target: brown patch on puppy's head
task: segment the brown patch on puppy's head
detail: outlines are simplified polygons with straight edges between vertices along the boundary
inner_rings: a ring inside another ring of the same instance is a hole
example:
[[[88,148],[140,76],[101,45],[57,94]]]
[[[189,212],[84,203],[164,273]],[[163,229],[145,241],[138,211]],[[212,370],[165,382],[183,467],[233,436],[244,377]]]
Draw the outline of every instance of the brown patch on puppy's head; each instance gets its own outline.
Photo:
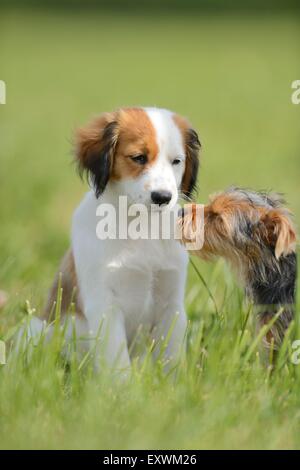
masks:
[[[81,173],[86,171],[90,176],[97,198],[103,192],[109,179],[116,180],[138,177],[142,172],[155,162],[158,152],[155,130],[146,112],[141,108],[124,108],[112,113],[106,113],[96,118],[84,128],[79,129],[76,135],[76,153],[79,169]]]
[[[188,121],[184,118],[178,115],[174,115],[173,119],[175,123],[179,128],[182,134],[185,147],[186,154],[185,171],[183,176],[181,185],[181,189],[184,195],[190,198],[196,186],[199,164],[199,153],[201,146],[198,136],[196,132],[190,125]]]
[[[112,173],[112,179],[117,180],[125,178],[136,178],[144,171],[155,162],[159,151],[154,127],[146,112],[141,108],[126,108],[120,110],[118,114],[119,137],[116,152],[115,160]],[[141,162],[133,160],[139,156]]]

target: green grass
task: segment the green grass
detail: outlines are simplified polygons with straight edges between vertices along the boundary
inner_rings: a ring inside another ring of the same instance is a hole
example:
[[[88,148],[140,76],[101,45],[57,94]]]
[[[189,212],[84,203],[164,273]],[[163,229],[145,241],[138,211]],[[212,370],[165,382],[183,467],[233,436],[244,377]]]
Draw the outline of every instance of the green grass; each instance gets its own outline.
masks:
[[[4,338],[15,324],[24,317],[26,299],[39,313],[60,258],[68,245],[71,214],[85,190],[71,163],[70,144],[73,129],[96,113],[125,105],[138,104],[163,106],[188,116],[199,131],[203,145],[199,200],[206,201],[209,193],[233,184],[262,188],[272,188],[285,193],[298,222],[300,218],[299,180],[299,140],[300,106],[291,105],[291,82],[299,77],[299,18],[294,16],[166,16],[84,13],[17,11],[1,11],[1,77],[7,84],[7,104],[0,107],[0,288],[9,292],[9,303],[1,313],[0,337]],[[111,380],[107,372],[96,378],[86,366],[80,368],[75,356],[67,372],[57,350],[57,344],[36,347],[30,362],[25,357],[11,358],[6,366],[0,366],[0,448],[300,448],[300,367],[291,365],[289,340],[284,347],[276,370],[271,375],[256,343],[255,320],[251,312],[245,327],[249,307],[227,268],[220,262],[212,265],[196,262],[217,303],[218,315],[205,288],[191,268],[187,287],[186,304],[190,320],[188,357],[179,366],[175,378],[165,377],[161,363],[147,363],[143,369],[136,365],[130,382],[123,384]]]

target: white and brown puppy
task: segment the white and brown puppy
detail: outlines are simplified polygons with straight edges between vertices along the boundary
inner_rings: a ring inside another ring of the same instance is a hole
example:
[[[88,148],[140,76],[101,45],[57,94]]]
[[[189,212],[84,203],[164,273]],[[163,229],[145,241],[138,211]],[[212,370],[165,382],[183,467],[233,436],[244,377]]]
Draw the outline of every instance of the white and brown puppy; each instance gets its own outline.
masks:
[[[87,172],[93,188],[88,192],[74,213],[72,228],[71,247],[65,256],[61,265],[63,295],[62,314],[68,312],[73,288],[77,287],[75,300],[77,335],[88,334],[94,339],[97,334],[99,343],[105,343],[105,359],[110,364],[117,364],[122,369],[130,366],[129,348],[140,326],[148,328],[154,340],[166,336],[172,324],[172,334],[166,350],[166,357],[176,359],[182,346],[186,325],[186,316],[184,308],[184,291],[188,259],[186,251],[176,240],[151,240],[113,239],[99,240],[96,235],[97,218],[96,213],[99,204],[113,204],[118,215],[118,197],[126,195],[131,203],[143,203],[150,209],[153,204],[159,209],[174,208],[180,196],[190,197],[196,182],[200,144],[196,133],[185,119],[167,110],[154,108],[126,108],[96,117],[91,123],[76,133],[76,158],[81,172]],[[59,282],[57,277],[51,290],[46,309],[46,317],[51,316]],[[100,359],[100,354],[95,353],[95,365],[97,369]],[[91,347],[95,346],[94,341],[88,341]]]

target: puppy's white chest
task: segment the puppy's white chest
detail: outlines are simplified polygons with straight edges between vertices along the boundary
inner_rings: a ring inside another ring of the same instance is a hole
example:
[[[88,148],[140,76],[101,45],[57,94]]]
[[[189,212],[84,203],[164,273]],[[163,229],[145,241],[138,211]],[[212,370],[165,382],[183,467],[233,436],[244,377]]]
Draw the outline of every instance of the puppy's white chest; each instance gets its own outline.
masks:
[[[128,240],[121,243],[120,241],[112,247],[107,246],[106,253],[111,250],[115,254],[107,260],[107,287],[112,294],[112,303],[123,311],[127,329],[129,333],[136,330],[139,325],[142,325],[151,327],[155,319],[154,311],[158,301],[157,290],[157,281],[158,273],[165,270],[171,270],[178,269],[178,250],[182,248],[175,242],[165,241],[156,240],[136,241]]]
[[[89,193],[74,215],[73,221],[72,242],[81,298],[85,315],[95,331],[102,315],[112,318],[117,315],[119,319],[119,325],[124,323],[127,337],[129,341],[134,337],[140,325],[151,327],[159,321],[168,303],[175,312],[179,303],[176,299],[183,294],[187,261],[187,253],[177,240],[165,240],[99,239],[96,235],[96,199]]]

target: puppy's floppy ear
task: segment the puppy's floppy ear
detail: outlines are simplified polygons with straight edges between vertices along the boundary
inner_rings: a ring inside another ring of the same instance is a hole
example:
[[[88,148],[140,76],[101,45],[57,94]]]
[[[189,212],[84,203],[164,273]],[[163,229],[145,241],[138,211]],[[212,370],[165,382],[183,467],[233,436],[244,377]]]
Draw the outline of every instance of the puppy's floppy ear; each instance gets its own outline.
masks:
[[[186,163],[185,164],[185,172],[183,176],[182,183],[181,187],[182,191],[186,196],[191,197],[192,193],[195,188],[196,184],[199,165],[199,153],[201,146],[198,136],[195,130],[189,127],[185,132]]]
[[[113,164],[113,159],[118,139],[118,124],[116,118],[116,113],[107,113],[96,118],[89,124],[85,127],[79,129],[76,134],[76,157],[78,164],[79,171],[81,175],[86,172],[95,190],[96,197],[98,198],[104,190],[109,179]]]
[[[268,212],[265,217],[263,221],[266,227],[267,231],[268,242],[274,247],[275,251],[275,255],[278,260],[281,255],[285,256],[295,251],[296,247],[296,232],[292,222],[289,216],[288,212],[284,212],[280,210],[275,209]]]

